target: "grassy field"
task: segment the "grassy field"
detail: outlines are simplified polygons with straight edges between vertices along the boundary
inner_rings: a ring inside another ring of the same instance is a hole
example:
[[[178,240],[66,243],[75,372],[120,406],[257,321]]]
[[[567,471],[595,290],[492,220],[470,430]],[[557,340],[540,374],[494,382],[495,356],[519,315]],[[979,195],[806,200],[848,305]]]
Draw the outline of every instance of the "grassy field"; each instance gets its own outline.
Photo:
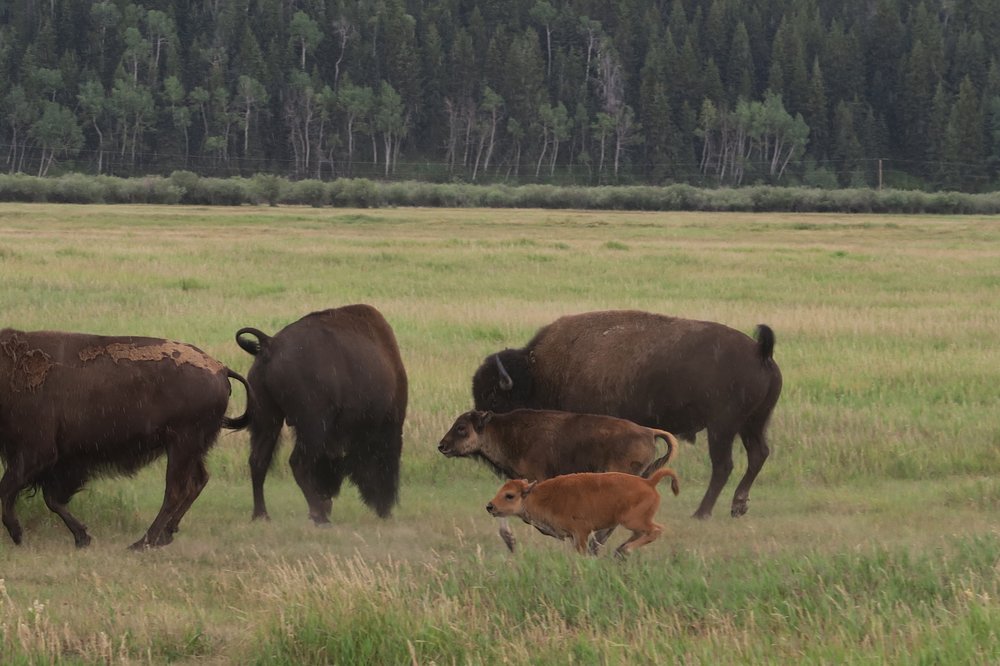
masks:
[[[93,546],[78,552],[67,529],[35,496],[20,499],[25,545],[17,548],[0,532],[0,663],[15,663],[585,663],[997,663],[1000,653],[1000,218],[418,209],[229,208],[21,205],[0,205],[0,326],[162,336],[192,342],[241,373],[252,361],[232,340],[238,327],[253,326],[272,332],[312,310],[363,301],[377,306],[395,328],[411,381],[400,504],[390,521],[376,519],[349,485],[334,506],[332,528],[314,529],[287,466],[287,440],[267,484],[270,523],[252,523],[246,434],[224,434],[210,456],[211,479],[170,547],[141,554],[125,550],[147,528],[162,500],[164,467],[159,462],[128,479],[96,479],[70,505],[91,530]],[[444,459],[435,446],[456,415],[471,406],[470,375],[488,352],[524,344],[536,329],[562,314],[605,308],[635,308],[721,322],[750,333],[758,322],[772,326],[785,387],[770,428],[772,455],[754,487],[748,516],[731,520],[727,507],[746,460],[737,444],[735,470],[709,522],[690,519],[707,485],[709,467],[704,436],[678,456],[682,495],[665,497],[658,516],[666,535],[626,561],[578,558],[569,546],[515,525],[522,549],[509,557],[483,507],[500,482],[473,461]],[[242,412],[243,390],[236,386],[230,413]]]

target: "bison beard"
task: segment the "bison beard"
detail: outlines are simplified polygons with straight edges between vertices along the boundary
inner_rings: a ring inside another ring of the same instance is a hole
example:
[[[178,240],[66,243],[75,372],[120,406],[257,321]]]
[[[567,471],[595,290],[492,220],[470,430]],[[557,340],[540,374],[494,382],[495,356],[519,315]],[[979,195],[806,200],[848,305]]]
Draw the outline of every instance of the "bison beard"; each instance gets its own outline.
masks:
[[[57,332],[23,332],[7,329],[0,331],[0,374],[11,377],[7,386],[0,386],[0,456],[6,468],[0,483],[4,525],[15,544],[21,544],[22,530],[14,508],[18,494],[27,487],[41,488],[46,506],[63,520],[80,548],[92,542],[86,526],[68,512],[66,505],[94,474],[131,474],[165,453],[168,458],[163,506],[144,536],[132,548],[170,544],[182,518],[208,482],[204,458],[223,427],[238,430],[249,424],[250,409],[237,419],[224,417],[230,394],[230,377],[246,384],[244,379],[193,346],[161,339],[99,336]]]
[[[251,441],[250,465],[254,499],[253,518],[268,518],[263,488],[285,422],[295,430],[296,442],[289,461],[293,474],[307,501],[310,518],[318,525],[328,524],[333,497],[338,496],[344,479],[350,479],[358,489],[364,502],[381,517],[388,517],[398,500],[399,473],[403,425],[407,404],[407,378],[392,329],[376,309],[366,305],[354,305],[308,314],[271,337],[254,328],[243,328],[235,334],[238,345],[256,358],[247,376],[255,397],[254,417],[250,425]]]
[[[699,431],[707,429],[712,470],[708,488],[694,516],[707,519],[733,468],[732,451],[734,438],[739,434],[747,453],[748,467],[734,494],[731,516],[742,516],[748,509],[750,488],[769,454],[765,430],[782,388],[781,373],[773,358],[774,334],[765,324],[757,328],[757,341],[722,324],[669,317],[640,311],[604,311],[565,316],[540,329],[524,348],[503,350],[486,358],[473,377],[472,387],[476,410],[504,412],[519,408],[546,409],[611,415],[672,432],[692,442]]]

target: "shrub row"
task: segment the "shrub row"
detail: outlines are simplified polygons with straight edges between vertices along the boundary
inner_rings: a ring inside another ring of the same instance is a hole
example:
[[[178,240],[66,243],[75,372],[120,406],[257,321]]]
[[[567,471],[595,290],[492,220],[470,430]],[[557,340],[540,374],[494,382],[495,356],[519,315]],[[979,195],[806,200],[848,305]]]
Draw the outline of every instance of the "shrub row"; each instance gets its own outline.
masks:
[[[413,181],[383,182],[365,179],[309,180],[292,181],[279,176],[262,174],[249,178],[205,178],[188,171],[176,171],[167,177],[124,178],[70,174],[54,178],[41,178],[20,174],[0,175],[0,201],[83,203],[140,203],[214,205],[271,204],[374,208],[388,206],[530,208],[558,208],[661,211],[675,210],[698,211],[984,214],[1000,214],[1000,192],[976,194],[911,190],[831,189],[761,186],[709,189],[680,184],[661,186],[612,186],[590,187],[539,185],[518,186],[426,183]]]

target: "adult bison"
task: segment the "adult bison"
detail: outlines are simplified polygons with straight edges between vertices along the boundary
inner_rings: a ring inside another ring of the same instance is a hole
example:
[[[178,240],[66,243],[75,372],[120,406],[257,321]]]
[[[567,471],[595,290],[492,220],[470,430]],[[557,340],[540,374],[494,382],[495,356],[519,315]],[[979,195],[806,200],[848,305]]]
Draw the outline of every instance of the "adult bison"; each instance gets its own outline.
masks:
[[[332,497],[337,496],[345,476],[356,485],[364,502],[381,517],[387,517],[398,500],[399,470],[403,429],[408,396],[407,378],[393,330],[377,309],[361,303],[312,313],[289,325],[271,337],[254,328],[241,328],[235,338],[243,349],[256,357],[247,376],[256,402],[250,426],[251,440],[250,464],[254,501],[253,518],[268,518],[263,491],[263,486],[284,421],[295,430],[296,440],[290,459],[291,468],[308,504],[310,518],[318,525],[329,523]]]
[[[773,359],[774,333],[765,324],[757,327],[757,342],[741,332],[717,323],[683,319],[637,311],[601,311],[565,316],[540,329],[524,348],[503,350],[486,358],[473,377],[473,393],[476,409],[503,412],[518,408],[551,409],[618,416],[649,427],[664,429],[693,442],[697,432],[707,428],[712,469],[711,482],[694,516],[707,519],[732,470],[732,443],[738,433],[748,454],[748,468],[734,495],[731,512],[735,518],[747,512],[750,487],[769,454],[765,434],[768,421],[781,392],[781,372]]]
[[[30,486],[41,489],[46,506],[63,520],[80,548],[92,542],[85,525],[68,512],[66,505],[92,475],[132,473],[165,453],[168,458],[163,506],[146,533],[132,548],[170,544],[180,521],[209,480],[203,459],[222,428],[238,430],[249,424],[250,406],[239,419],[224,417],[230,394],[229,377],[246,384],[243,378],[192,345],[157,338],[105,336],[49,331],[27,332],[4,328],[0,333],[0,453],[6,469],[0,483],[4,525],[15,544],[21,544],[22,530],[14,507],[19,492]]]

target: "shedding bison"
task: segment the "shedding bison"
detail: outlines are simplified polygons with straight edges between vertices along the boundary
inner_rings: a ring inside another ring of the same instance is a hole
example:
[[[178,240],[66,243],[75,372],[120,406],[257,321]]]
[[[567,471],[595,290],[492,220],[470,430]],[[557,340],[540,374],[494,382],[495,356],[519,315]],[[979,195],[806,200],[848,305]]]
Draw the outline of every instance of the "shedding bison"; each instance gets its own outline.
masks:
[[[165,490],[161,509],[144,536],[132,548],[163,546],[171,542],[180,522],[209,479],[203,460],[222,428],[238,430],[249,424],[250,408],[236,420],[225,416],[231,389],[229,379],[246,380],[194,346],[157,338],[113,337],[50,331],[24,332],[7,328],[0,332],[0,457],[6,466],[0,485],[4,525],[15,544],[21,544],[22,530],[14,508],[18,494],[28,487],[40,488],[47,507],[62,519],[80,548],[92,542],[85,525],[69,513],[66,505],[92,475],[131,474],[165,453],[167,458]]]
[[[731,516],[737,517],[747,512],[750,488],[769,454],[765,428],[781,392],[782,376],[773,356],[775,337],[769,326],[757,326],[757,340],[719,323],[683,319],[638,311],[602,311],[566,316],[540,329],[524,348],[504,350],[488,356],[474,374],[472,388],[476,409],[504,412],[519,408],[550,409],[611,415],[672,432],[693,443],[696,433],[707,428],[712,472],[707,490],[694,516],[707,519],[733,468],[732,448],[735,435],[741,436],[749,464],[732,500]]]
[[[241,328],[235,336],[239,346],[256,357],[247,377],[256,404],[250,425],[251,443],[250,465],[254,499],[253,518],[268,518],[263,487],[284,422],[295,430],[296,439],[289,463],[308,504],[310,518],[318,525],[328,524],[332,498],[338,495],[344,478],[348,478],[356,485],[364,502],[381,517],[389,516],[398,499],[399,473],[403,429],[408,397],[407,378],[393,331],[381,314],[371,306],[361,304],[314,312],[287,326],[272,337],[254,328]]]

